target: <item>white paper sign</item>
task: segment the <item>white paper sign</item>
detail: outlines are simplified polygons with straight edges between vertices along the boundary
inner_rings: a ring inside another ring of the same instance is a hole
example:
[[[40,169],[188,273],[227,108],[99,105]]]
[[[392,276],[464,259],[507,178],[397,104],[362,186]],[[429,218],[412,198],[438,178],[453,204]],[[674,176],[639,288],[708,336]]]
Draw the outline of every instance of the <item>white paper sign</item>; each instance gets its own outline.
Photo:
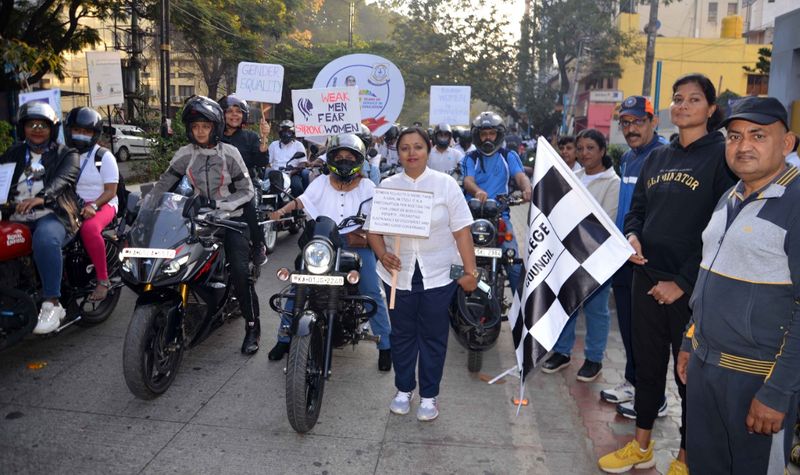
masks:
[[[369,231],[373,233],[417,237],[428,237],[430,234],[431,216],[433,204],[433,192],[427,192],[386,188],[375,188],[370,215]]]
[[[452,126],[459,125],[470,125],[470,112],[471,90],[471,86],[431,86],[430,95],[429,121],[431,125],[446,123]]]
[[[383,57],[371,54],[351,54],[337,58],[326,65],[318,74],[313,84],[314,88],[357,86],[359,92],[360,102],[361,121],[369,128],[374,136],[382,136],[397,120],[402,110],[405,94],[405,84],[401,72],[394,63]]]
[[[358,91],[356,87],[292,90],[292,100],[296,135],[301,137],[312,136],[328,136],[358,132],[361,115],[359,105]]]
[[[124,104],[124,94],[122,78],[121,61],[120,53],[116,51],[86,51],[86,58],[89,82],[89,90],[92,107],[96,107],[104,105]]]
[[[17,163],[6,163],[1,165],[0,166],[0,204],[4,204],[7,202],[13,176],[14,171]]]
[[[19,105],[21,106],[26,103],[31,102],[43,102],[48,104],[52,107],[59,118],[63,118],[61,103],[61,93],[60,89],[56,88],[26,93],[19,93]],[[64,143],[63,128],[59,128],[59,136],[58,140],[60,143]]]
[[[284,66],[275,64],[267,64],[247,62],[239,62],[237,73],[236,95],[242,99],[275,104],[280,103],[282,98],[282,90],[284,75]]]

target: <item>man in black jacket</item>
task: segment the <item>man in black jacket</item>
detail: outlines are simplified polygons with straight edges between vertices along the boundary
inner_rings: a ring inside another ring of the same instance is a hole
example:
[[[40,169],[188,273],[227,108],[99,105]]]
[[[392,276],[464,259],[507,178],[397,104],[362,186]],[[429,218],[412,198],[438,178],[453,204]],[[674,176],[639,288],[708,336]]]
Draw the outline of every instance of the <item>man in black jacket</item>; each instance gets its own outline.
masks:
[[[232,145],[238,149],[252,177],[258,176],[257,169],[267,167],[269,163],[268,152],[268,138],[270,127],[263,115],[260,124],[260,136],[249,130],[243,129],[249,118],[249,107],[248,103],[232,94],[219,99],[219,103],[225,113],[225,129],[222,138],[222,142]],[[267,260],[266,252],[265,237],[258,223],[254,199],[251,203],[244,206],[244,216],[250,229],[253,253],[253,262],[257,265],[263,265]]]
[[[8,203],[15,203],[10,220],[24,223],[32,229],[33,256],[42,282],[42,293],[43,301],[34,333],[45,334],[56,330],[66,315],[65,309],[59,303],[63,265],[62,247],[78,229],[78,211],[75,185],[80,172],[78,152],[56,142],[60,121],[52,107],[42,102],[22,104],[18,117],[18,136],[24,137],[24,141],[10,148],[0,159],[0,163],[15,163],[8,196]]]

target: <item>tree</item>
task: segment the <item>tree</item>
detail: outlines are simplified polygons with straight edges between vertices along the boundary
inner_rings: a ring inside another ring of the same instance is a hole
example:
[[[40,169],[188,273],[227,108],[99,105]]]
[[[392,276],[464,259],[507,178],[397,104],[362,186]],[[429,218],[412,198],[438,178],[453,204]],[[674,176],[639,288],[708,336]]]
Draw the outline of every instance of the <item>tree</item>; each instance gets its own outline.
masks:
[[[758,61],[757,61],[754,69],[748,66],[742,66],[742,69],[747,72],[756,74],[765,75],[769,75],[770,71],[771,61],[771,48],[767,47],[763,47],[758,49]]]
[[[85,19],[92,18],[107,20],[116,14],[121,16],[120,3],[114,0],[43,0],[25,1],[4,0],[0,1],[0,52],[5,68],[0,78],[0,90],[11,91],[23,89],[38,81],[46,74],[52,72],[61,80],[66,76],[64,53],[77,53],[86,47],[98,44],[101,38],[98,30],[86,25]]]
[[[216,98],[219,86],[224,77],[235,78],[237,64],[242,61],[264,62],[268,61],[282,63],[281,59],[269,51],[279,37],[290,31],[297,11],[302,5],[301,0],[192,0],[175,2],[171,11],[172,25],[178,34],[177,49],[188,53],[198,65],[211,98]]]

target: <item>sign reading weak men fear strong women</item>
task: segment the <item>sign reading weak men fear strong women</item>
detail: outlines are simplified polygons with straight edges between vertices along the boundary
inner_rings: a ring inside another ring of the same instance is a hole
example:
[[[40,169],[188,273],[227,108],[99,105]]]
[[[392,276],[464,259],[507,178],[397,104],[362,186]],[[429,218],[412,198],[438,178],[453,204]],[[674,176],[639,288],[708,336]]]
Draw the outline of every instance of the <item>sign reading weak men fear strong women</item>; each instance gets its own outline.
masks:
[[[329,136],[347,133],[358,133],[361,119],[357,87],[342,87],[340,88],[328,88],[297,90],[292,90],[292,100],[296,135],[301,137],[318,136]]]
[[[555,344],[570,315],[577,311],[584,301],[619,269],[634,252],[632,248],[607,214],[546,140],[539,138],[533,177],[533,190],[529,221],[529,232],[525,243],[527,259],[521,288],[516,290],[509,316],[520,374],[523,378]]]

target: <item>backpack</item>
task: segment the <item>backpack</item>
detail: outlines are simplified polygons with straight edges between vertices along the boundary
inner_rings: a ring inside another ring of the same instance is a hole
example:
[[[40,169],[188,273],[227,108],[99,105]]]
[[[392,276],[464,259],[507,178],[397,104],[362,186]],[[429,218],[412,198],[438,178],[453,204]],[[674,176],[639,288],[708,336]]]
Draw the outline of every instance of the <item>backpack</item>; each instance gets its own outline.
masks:
[[[118,208],[120,212],[127,209],[127,203],[130,192],[126,189],[124,177],[120,171],[119,173],[117,189]],[[100,147],[95,156],[95,165],[99,173],[102,163],[102,159],[105,154],[110,152],[106,147]]]

